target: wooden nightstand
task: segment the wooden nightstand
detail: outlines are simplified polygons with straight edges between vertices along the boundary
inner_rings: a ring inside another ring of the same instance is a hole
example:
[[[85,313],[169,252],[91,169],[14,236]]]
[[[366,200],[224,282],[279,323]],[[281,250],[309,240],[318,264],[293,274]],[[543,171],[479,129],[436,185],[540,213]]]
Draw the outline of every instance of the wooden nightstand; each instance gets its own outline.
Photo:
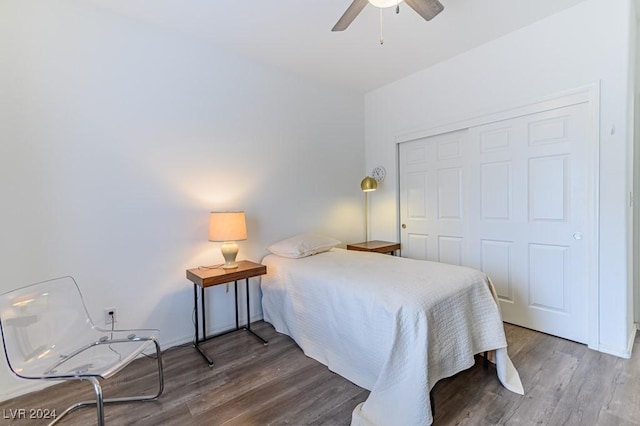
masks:
[[[374,240],[375,241],[369,241],[351,244],[347,244],[347,250],[364,251],[369,252],[384,253],[388,253],[394,255],[397,250],[400,250],[401,246],[400,243]]]
[[[260,340],[265,346],[268,342],[250,329],[250,319],[249,278],[260,276],[266,274],[267,270],[266,266],[246,260],[237,261],[239,267],[235,269],[222,269],[222,265],[211,267],[202,267],[186,270],[186,277],[194,283],[195,333],[194,346],[207,361],[210,367],[214,364],[212,360],[199,345],[201,342],[226,334],[243,329],[247,331]],[[204,288],[229,283],[234,281],[235,297],[235,314],[236,328],[211,336],[206,336],[206,313],[204,292]],[[244,327],[239,327],[238,310],[238,280],[245,279],[246,285],[247,323]],[[198,297],[198,286],[200,289],[200,298],[202,314],[202,338],[200,338],[199,328]]]

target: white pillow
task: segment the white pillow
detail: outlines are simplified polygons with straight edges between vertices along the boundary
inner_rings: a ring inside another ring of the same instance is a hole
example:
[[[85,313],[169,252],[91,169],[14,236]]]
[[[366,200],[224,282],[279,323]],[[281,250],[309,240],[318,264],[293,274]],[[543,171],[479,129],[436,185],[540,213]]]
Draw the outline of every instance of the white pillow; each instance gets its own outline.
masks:
[[[266,248],[272,253],[283,257],[292,258],[301,258],[313,255],[327,251],[341,243],[340,241],[326,236],[315,234],[301,234],[275,243]]]

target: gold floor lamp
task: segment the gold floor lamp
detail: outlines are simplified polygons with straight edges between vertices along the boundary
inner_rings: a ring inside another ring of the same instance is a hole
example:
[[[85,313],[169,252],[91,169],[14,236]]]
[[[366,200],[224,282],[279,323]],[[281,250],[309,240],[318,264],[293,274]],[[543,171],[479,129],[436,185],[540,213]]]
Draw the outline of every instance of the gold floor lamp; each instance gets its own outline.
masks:
[[[364,193],[365,197],[365,241],[369,241],[368,234],[369,225],[368,212],[368,193],[377,190],[377,183],[375,179],[367,175],[361,182],[361,188]]]
[[[366,176],[361,182],[361,189],[365,195],[365,241],[369,241],[369,234],[368,229],[369,229],[368,206],[369,205],[368,198],[368,193],[377,189],[379,183],[383,181],[386,175],[386,171],[383,166],[376,166],[372,171],[370,176]]]

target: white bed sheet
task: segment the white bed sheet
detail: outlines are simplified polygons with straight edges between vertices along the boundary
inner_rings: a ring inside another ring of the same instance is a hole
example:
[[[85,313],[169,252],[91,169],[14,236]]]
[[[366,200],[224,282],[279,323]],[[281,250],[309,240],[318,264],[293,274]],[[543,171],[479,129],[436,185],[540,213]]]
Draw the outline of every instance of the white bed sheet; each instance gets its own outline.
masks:
[[[326,365],[331,370],[371,392],[367,400],[355,408],[352,417],[352,425],[427,425],[433,423],[428,393],[436,382],[471,367],[474,363],[474,354],[494,349],[498,377],[507,389],[523,395],[523,388],[516,370],[508,356],[503,324],[491,282],[485,274],[471,268],[363,252],[333,249],[328,252],[300,259],[290,259],[268,254],[263,260],[268,272],[261,280],[263,316],[277,331],[291,336],[307,355]]]

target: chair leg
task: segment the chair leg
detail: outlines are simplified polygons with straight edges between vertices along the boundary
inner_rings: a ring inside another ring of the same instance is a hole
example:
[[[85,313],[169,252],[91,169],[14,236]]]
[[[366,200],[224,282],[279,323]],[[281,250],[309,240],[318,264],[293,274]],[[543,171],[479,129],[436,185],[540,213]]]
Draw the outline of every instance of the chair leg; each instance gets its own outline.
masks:
[[[93,405],[96,405],[97,410],[98,426],[104,426],[104,404],[153,401],[157,400],[163,392],[164,388],[164,381],[162,356],[159,344],[155,341],[158,369],[158,392],[153,395],[147,395],[128,397],[110,398],[104,399],[101,387],[96,377],[84,377],[80,380],[88,380],[93,384],[96,395],[96,400],[91,400],[79,402],[69,407],[62,413],[55,418],[48,426],[54,425],[69,413],[77,409]]]
[[[101,387],[98,381],[94,376],[88,379],[93,385],[96,396],[97,422],[98,426],[104,426],[104,406],[103,395]]]
[[[103,397],[103,393],[99,381],[94,377],[82,378],[82,380],[87,380],[93,385],[96,396],[96,400],[83,401],[72,405],[59,415],[48,425],[50,426],[55,425],[59,421],[65,416],[71,412],[77,409],[85,407],[92,405],[96,405],[97,413],[97,422],[98,426],[104,426],[104,402],[106,402]]]

